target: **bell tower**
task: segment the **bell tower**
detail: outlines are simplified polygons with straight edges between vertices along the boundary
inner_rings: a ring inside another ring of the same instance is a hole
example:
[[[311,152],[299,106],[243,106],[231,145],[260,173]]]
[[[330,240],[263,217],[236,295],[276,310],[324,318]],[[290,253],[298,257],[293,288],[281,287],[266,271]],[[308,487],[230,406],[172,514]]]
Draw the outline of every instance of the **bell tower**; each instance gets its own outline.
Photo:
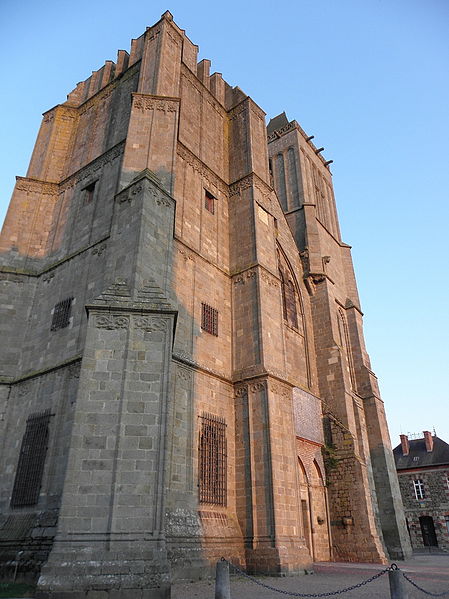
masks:
[[[295,120],[289,121],[283,113],[271,120],[268,126],[269,161],[273,185],[298,248],[303,266],[303,277],[311,299],[313,327],[317,354],[318,381],[323,407],[328,479],[333,543],[335,556],[344,559],[369,560],[376,553],[382,558],[385,549],[392,559],[402,558],[410,552],[384,408],[375,375],[372,371],[363,336],[362,314],[352,262],[350,248],[341,238],[330,170],[331,161],[326,161],[321,154],[324,148],[317,148]],[[355,551],[356,539],[364,542]]]

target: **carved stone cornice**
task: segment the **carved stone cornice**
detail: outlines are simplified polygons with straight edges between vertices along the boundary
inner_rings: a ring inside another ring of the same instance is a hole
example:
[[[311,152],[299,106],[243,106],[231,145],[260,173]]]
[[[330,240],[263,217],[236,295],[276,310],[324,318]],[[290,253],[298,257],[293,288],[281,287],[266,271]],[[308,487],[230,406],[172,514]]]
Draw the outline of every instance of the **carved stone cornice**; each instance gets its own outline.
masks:
[[[164,112],[176,112],[179,110],[180,98],[168,97],[164,97],[138,93],[134,92],[132,95],[132,108],[137,109],[143,112],[147,110],[153,111],[155,110]]]
[[[286,398],[292,398],[292,391],[291,387],[288,386],[283,384],[276,381],[275,382],[271,381],[269,387],[270,391],[276,395]]]
[[[188,353],[179,350],[173,351],[172,356],[174,360],[181,362],[192,368],[193,370],[197,370],[214,375],[223,380],[230,383],[229,379],[224,372],[213,369],[204,364],[197,361]]]
[[[229,186],[219,177],[204,163],[195,156],[188,148],[178,141],[177,150],[177,154],[182,159],[205,179],[210,185],[215,186],[227,199],[229,196]]]
[[[109,313],[105,314],[100,314],[95,315],[95,326],[96,328],[112,330],[117,329],[128,329],[130,320],[128,316],[120,314],[112,314]]]
[[[59,192],[59,187],[57,183],[53,183],[24,177],[16,177],[16,184],[15,189],[19,191],[23,191],[34,194],[43,195],[57,196]]]
[[[296,121],[292,121],[286,125],[270,134],[267,138],[268,143],[269,143],[298,128]]]
[[[105,165],[113,161],[122,155],[125,145],[125,140],[123,140],[102,155],[95,159],[85,166],[80,169],[76,172],[68,177],[59,184],[59,190],[62,192],[69,188],[70,188],[87,179],[94,178],[97,172],[102,169]]]
[[[239,385],[235,386],[234,391],[234,397],[237,398],[243,397],[247,395],[248,393],[248,385],[244,384],[243,385]]]
[[[271,194],[273,193],[273,189],[257,175],[255,173],[251,173],[233,183],[229,186],[230,192],[230,197],[241,194],[241,192],[249,188],[254,187],[262,196],[265,201],[266,199],[268,206],[271,202]]]
[[[158,317],[144,316],[134,316],[132,320],[134,328],[141,329],[147,332],[156,332],[161,331],[165,332],[168,328],[169,324],[169,320],[165,318]]]

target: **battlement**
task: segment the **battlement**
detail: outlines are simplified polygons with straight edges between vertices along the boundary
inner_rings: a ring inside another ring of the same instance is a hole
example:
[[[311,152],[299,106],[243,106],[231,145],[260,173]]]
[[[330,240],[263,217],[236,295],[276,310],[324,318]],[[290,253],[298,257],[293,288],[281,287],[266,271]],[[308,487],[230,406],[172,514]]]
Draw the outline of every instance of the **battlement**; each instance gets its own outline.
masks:
[[[78,83],[74,89],[68,94],[66,104],[75,107],[80,106],[112,82],[119,78],[131,67],[144,58],[146,42],[153,40],[162,33],[163,28],[166,35],[178,44],[182,44],[182,62],[195,76],[202,85],[207,88],[218,102],[224,107],[229,110],[247,96],[240,88],[230,86],[223,78],[221,73],[215,72],[210,74],[211,60],[203,59],[198,62],[198,56],[199,46],[192,43],[183,29],[179,28],[174,21],[171,13],[167,10],[155,25],[147,28],[145,32],[137,38],[131,40],[130,51],[118,50],[116,62],[107,59],[104,65],[99,69],[95,71],[85,80]]]

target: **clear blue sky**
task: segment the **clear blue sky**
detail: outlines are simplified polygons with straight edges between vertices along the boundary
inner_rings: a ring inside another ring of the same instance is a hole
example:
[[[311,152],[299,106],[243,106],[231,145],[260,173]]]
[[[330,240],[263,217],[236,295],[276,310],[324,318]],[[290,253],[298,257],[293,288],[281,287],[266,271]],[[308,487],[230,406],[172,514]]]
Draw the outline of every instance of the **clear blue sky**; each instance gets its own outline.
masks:
[[[365,318],[365,334],[374,372],[378,375],[389,421],[393,445],[397,445],[399,432],[418,432],[435,427],[438,435],[449,442],[449,394],[446,374],[449,370],[449,269],[447,252],[449,232],[448,172],[449,108],[449,0],[299,0],[288,2],[253,1],[220,3],[171,0],[127,3],[114,0],[48,0],[44,2],[2,0],[0,7],[0,45],[2,60],[0,195],[0,221],[10,199],[15,175],[25,175],[43,111],[66,100],[66,94],[108,59],[115,60],[117,49],[129,49],[130,38],[137,37],[167,9],[172,12],[177,23],[200,48],[200,57],[212,59],[212,69],[253,97],[270,118],[285,110],[289,118],[297,120],[331,160],[343,239],[351,245]]]

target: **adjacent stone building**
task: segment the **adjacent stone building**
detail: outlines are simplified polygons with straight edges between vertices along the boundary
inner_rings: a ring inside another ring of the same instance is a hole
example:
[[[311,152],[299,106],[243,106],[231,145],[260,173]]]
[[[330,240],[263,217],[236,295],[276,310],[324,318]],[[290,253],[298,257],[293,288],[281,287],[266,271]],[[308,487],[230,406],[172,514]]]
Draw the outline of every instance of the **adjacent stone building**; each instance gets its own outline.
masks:
[[[424,431],[422,438],[410,438],[406,435],[401,435],[401,444],[394,449],[394,455],[408,528],[413,549],[438,549],[449,553],[449,445],[430,431]]]
[[[167,12],[126,50],[76,86],[66,101],[45,113],[26,178],[19,176],[1,236],[2,375],[0,389],[1,436],[0,547],[3,562],[19,561],[19,575],[39,575],[39,594],[68,598],[101,591],[118,597],[168,597],[172,579],[202,577],[222,555],[253,572],[286,573],[303,571],[314,560],[356,560],[385,563],[388,556],[398,560],[410,551],[383,405],[364,344],[361,311],[349,248],[341,239],[329,165],[300,126],[282,114],[270,121],[267,134],[264,111],[238,87],[231,88],[206,60],[197,63],[197,49]]]

